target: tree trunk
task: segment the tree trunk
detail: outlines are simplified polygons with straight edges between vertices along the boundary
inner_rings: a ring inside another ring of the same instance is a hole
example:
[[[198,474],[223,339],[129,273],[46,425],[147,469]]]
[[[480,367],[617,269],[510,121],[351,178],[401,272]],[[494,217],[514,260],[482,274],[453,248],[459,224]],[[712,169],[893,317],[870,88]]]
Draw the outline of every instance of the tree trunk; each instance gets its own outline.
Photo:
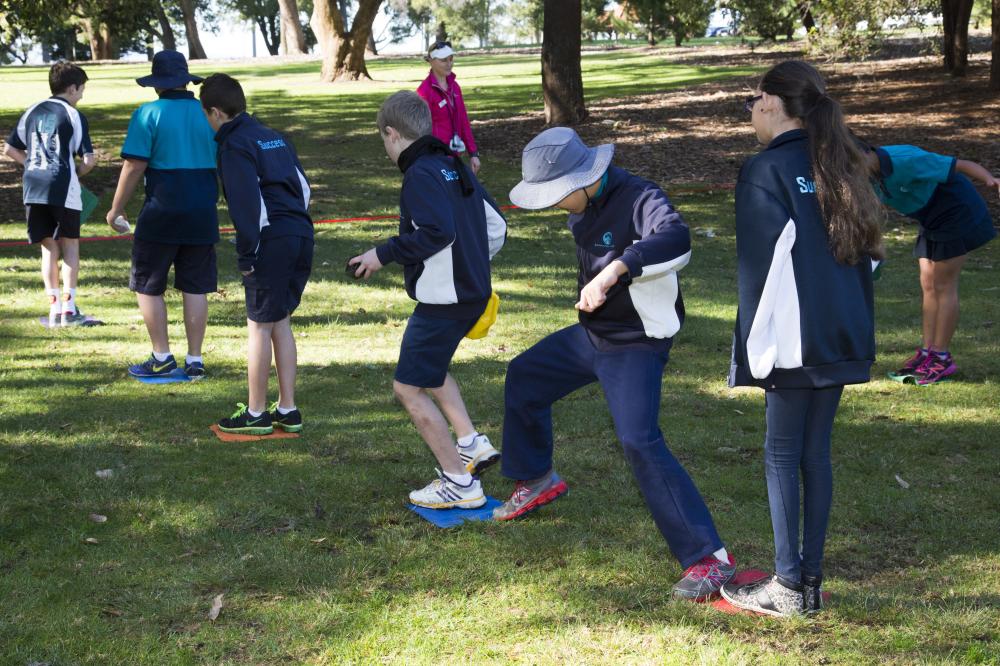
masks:
[[[164,50],[176,50],[176,39],[170,22],[163,8],[161,0],[158,0],[155,4],[157,16],[156,17],[160,27],[160,39]]]
[[[351,80],[370,79],[365,62],[365,52],[372,25],[383,0],[360,0],[350,29],[348,29],[337,0],[315,0],[310,24],[317,38],[317,42],[323,57],[321,79],[328,82]]]
[[[992,40],[991,53],[990,86],[991,89],[1000,91],[1000,0],[992,0],[992,17],[991,22]]]
[[[92,60],[114,60],[112,38],[109,27],[98,20],[89,18],[82,18],[81,24],[87,36],[90,46]]]
[[[951,71],[952,76],[963,77],[967,75],[969,49],[968,38],[969,25],[973,6],[973,0],[956,0],[954,40],[954,54],[953,67]]]
[[[803,26],[807,33],[812,31],[815,27],[815,21],[811,11],[811,2],[807,1],[797,2],[796,10],[798,11]]]
[[[541,56],[542,64],[542,83],[546,123],[551,126],[565,126],[578,124],[588,116],[584,103],[581,67],[581,0],[544,0],[543,39]]]
[[[198,59],[206,59],[207,55],[201,43],[197,26],[196,11],[194,0],[178,0],[178,4],[181,10],[185,27],[185,33],[188,44],[189,59],[193,60]]]
[[[942,26],[942,37],[943,41],[942,48],[945,69],[950,72],[954,67],[954,41],[955,21],[954,17],[956,0],[941,0]]]
[[[446,27],[446,23],[442,21],[438,26],[436,30],[435,41],[447,41],[448,39]]]
[[[270,55],[274,56],[279,54],[281,37],[280,32],[280,26],[275,24],[276,22],[275,17],[258,16],[256,20],[266,47]]]
[[[370,33],[367,41],[366,48],[366,53],[373,55],[378,55],[377,46],[374,37],[373,33]]]
[[[281,26],[280,37],[281,53],[289,55],[300,55],[306,52],[305,36],[299,18],[299,14],[296,0],[278,0],[280,12],[280,22]]]

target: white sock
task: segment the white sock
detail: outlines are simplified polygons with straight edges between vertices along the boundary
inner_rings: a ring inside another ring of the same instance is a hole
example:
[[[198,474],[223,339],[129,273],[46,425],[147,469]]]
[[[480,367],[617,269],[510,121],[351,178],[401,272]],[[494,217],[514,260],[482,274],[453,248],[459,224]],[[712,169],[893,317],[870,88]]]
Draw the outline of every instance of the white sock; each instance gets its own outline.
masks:
[[[161,353],[153,351],[153,355],[156,360],[157,361],[162,363],[173,355],[169,352]]]
[[[45,289],[46,295],[51,297],[53,296],[57,298],[58,299],[60,292],[58,288],[47,288]]]
[[[471,434],[457,439],[458,446],[465,447],[471,446],[475,439],[479,434],[475,429]]]
[[[447,473],[448,478],[458,485],[465,487],[467,487],[472,484],[473,479],[472,475],[467,472],[463,474]]]
[[[723,547],[713,553],[713,556],[718,560],[727,564],[730,562],[728,553],[725,547]]]
[[[64,290],[63,295],[63,310],[69,312],[75,312],[75,302],[76,288]]]
[[[278,413],[282,415],[286,415],[296,410],[296,409],[295,405],[289,408],[284,408],[279,405],[277,408]]]
[[[203,359],[202,356],[193,356],[187,353],[186,358],[186,363],[189,364],[196,362],[203,363]]]
[[[256,418],[260,417],[261,416],[263,412],[254,412],[252,409],[251,411],[248,407],[247,412],[251,417]]]

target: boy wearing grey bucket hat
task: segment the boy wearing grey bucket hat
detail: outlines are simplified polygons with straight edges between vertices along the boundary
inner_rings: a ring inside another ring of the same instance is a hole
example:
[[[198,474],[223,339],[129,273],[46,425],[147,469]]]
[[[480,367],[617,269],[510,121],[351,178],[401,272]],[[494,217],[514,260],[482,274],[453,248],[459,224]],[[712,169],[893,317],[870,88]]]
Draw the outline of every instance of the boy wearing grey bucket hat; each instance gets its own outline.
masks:
[[[735,574],[735,563],[725,549],[707,507],[690,477],[670,452],[658,424],[662,377],[673,338],[683,323],[684,309],[676,273],[691,259],[689,229],[658,186],[610,164],[615,146],[587,147],[572,129],[557,127],[542,132],[525,147],[522,157],[523,180],[510,192],[511,201],[521,208],[538,209],[555,206],[570,213],[568,223],[577,246],[579,323],[549,335],[510,362],[506,378],[502,474],[516,481],[512,496],[493,513],[497,520],[515,519],[565,494],[568,485],[553,471],[552,404],[577,389],[594,382],[601,383],[622,446],[656,524],[676,558],[687,571],[672,591],[679,598],[702,600],[715,594]]]

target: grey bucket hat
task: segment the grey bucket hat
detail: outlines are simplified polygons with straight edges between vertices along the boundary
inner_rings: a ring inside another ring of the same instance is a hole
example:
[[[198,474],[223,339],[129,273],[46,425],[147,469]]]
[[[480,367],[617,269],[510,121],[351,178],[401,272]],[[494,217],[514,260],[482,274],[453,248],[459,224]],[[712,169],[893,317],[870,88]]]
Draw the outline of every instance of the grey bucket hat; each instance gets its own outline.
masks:
[[[573,129],[565,127],[555,127],[544,131],[529,142],[522,152],[522,181],[511,190],[510,199],[516,206],[527,209],[539,209],[551,207],[576,190],[583,188],[599,180],[610,164],[614,151],[614,144],[605,144],[592,148],[587,147]]]

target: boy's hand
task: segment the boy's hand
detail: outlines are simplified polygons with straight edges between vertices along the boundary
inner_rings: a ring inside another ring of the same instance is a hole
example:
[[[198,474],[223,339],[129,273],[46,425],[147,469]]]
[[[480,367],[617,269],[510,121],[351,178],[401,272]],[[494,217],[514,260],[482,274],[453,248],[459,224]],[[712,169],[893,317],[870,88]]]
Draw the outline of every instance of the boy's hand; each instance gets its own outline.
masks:
[[[348,261],[349,264],[356,267],[354,274],[355,278],[368,278],[383,267],[383,265],[378,258],[376,250],[373,248],[362,254],[354,257]]]
[[[994,176],[990,175],[986,182],[986,186],[993,187],[997,188],[998,194],[1000,196],[1000,180]]]
[[[478,175],[478,173],[481,167],[481,162],[478,156],[470,157],[470,165],[474,175]]]
[[[579,300],[575,305],[576,309],[585,312],[592,312],[604,304],[608,290],[617,283],[620,275],[627,272],[627,268],[623,262],[615,260],[604,269],[589,283],[581,291]]]
[[[116,231],[120,231],[115,225],[115,220],[119,217],[124,217],[124,210],[114,209],[114,208],[108,212],[106,216],[106,221],[109,226]]]

